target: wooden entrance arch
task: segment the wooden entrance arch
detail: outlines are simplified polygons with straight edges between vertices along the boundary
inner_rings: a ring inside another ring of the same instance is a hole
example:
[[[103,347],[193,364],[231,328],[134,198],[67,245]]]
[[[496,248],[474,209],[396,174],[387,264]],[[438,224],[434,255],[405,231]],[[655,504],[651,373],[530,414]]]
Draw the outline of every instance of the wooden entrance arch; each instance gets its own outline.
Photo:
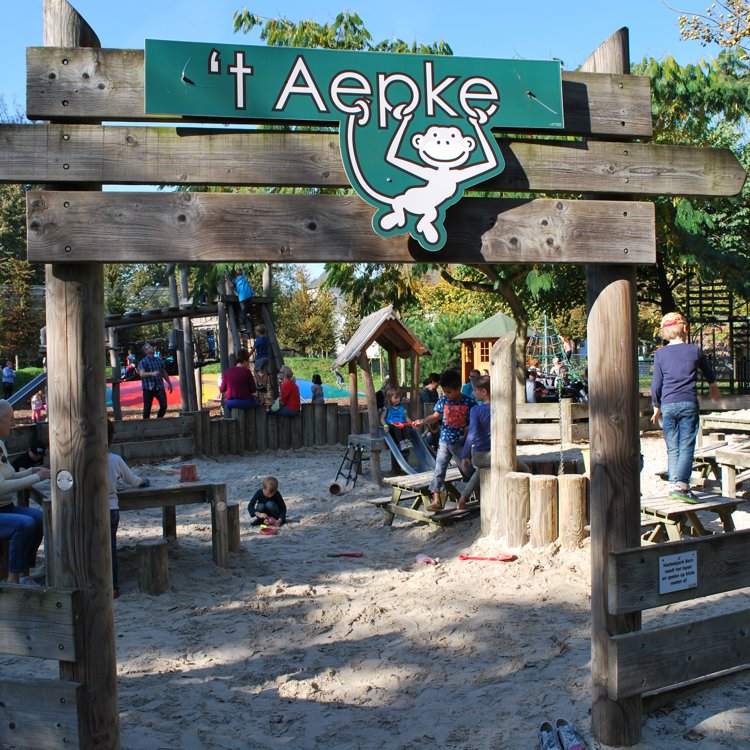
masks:
[[[53,585],[80,591],[84,647],[75,664],[60,667],[66,678],[84,685],[80,719],[81,748],[119,748],[115,652],[106,501],[106,410],[104,402],[104,319],[102,262],[310,262],[333,261],[420,262],[437,258],[406,237],[382,238],[370,230],[371,208],[354,196],[319,196],[171,193],[101,193],[101,183],[347,187],[336,134],[210,131],[157,126],[162,118],[144,116],[143,51],[101,49],[96,35],[66,0],[45,0],[45,47],[28,49],[28,117],[48,121],[48,125],[3,126],[0,150],[0,181],[49,184],[47,189],[28,194],[28,259],[46,264],[51,469],[53,478]],[[652,134],[649,80],[629,75],[628,34],[623,28],[595,52],[580,71],[562,73],[566,134],[582,137],[574,142],[502,139],[499,144],[508,167],[484,186],[487,190],[588,194],[590,201],[540,198],[530,200],[464,199],[447,214],[448,241],[439,260],[454,263],[586,263],[589,307],[592,535],[593,733],[605,744],[630,745],[640,738],[641,697],[611,700],[606,689],[609,638],[639,628],[640,614],[610,615],[607,599],[608,553],[636,545],[639,527],[639,476],[635,265],[655,262],[654,205],[628,198],[632,194],[732,195],[740,192],[746,175],[730,152],[643,144]],[[156,121],[157,127],[100,127],[101,121]]]

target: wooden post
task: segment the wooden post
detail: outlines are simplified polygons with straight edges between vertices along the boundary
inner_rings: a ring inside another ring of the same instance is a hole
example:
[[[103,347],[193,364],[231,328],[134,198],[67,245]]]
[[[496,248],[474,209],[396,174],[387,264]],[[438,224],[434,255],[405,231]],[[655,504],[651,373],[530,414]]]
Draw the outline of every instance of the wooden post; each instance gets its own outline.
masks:
[[[139,590],[143,593],[151,595],[160,595],[169,590],[168,554],[168,541],[163,538],[158,540],[147,540],[138,542],[136,546]]]
[[[395,385],[398,384],[398,358],[396,350],[389,349],[387,350],[388,356],[388,377],[391,383]]]
[[[530,478],[530,541],[532,547],[546,547],[558,538],[558,485],[556,476],[544,475],[537,475]]]
[[[119,350],[117,330],[113,328],[108,328],[107,333],[108,343],[112,376],[111,379],[112,390],[111,400],[112,402],[113,416],[115,420],[122,420],[122,415],[120,395],[120,363],[118,351]]]
[[[181,412],[191,411],[188,390],[184,346],[184,336],[182,320],[179,316],[175,316],[172,321],[172,327],[174,338],[180,388],[181,404]],[[174,266],[168,275],[168,280],[170,299],[170,304],[174,307],[179,307],[179,296]]]
[[[245,441],[244,450],[247,452],[254,452],[257,450],[256,437],[256,423],[257,419],[261,418],[265,419],[266,415],[265,410],[260,408],[249,409],[245,410],[244,418],[245,424]]]
[[[636,276],[635,267],[592,265],[587,266],[588,329],[590,401],[592,596],[592,732],[601,743],[611,745],[635,745],[641,740],[641,696],[614,701],[608,698],[609,638],[640,629],[641,612],[617,616],[610,615],[608,609],[608,567],[609,553],[640,545],[640,510],[636,306]],[[601,45],[582,66],[581,71],[616,74],[630,74],[628,29],[622,28]]]
[[[572,432],[573,428],[572,409],[572,399],[568,398],[562,398],[560,405],[560,421],[561,419],[560,431],[563,443],[568,444],[572,443]]]
[[[588,479],[585,475],[575,474],[562,474],[558,478],[559,516],[559,537],[562,548],[570,550],[578,548],[585,537],[585,530],[587,510]]]
[[[356,362],[351,361],[348,363],[349,373],[349,401],[350,423],[349,432],[353,434],[359,434],[361,430],[360,418],[359,416],[358,393],[357,370]]]
[[[420,366],[419,357],[416,352],[412,352],[411,357],[411,387],[410,412],[412,419],[422,418],[419,396],[421,388],[420,377]]]
[[[328,444],[327,433],[327,424],[326,413],[327,405],[323,404],[313,404],[314,430],[314,445],[322,446]]]
[[[164,506],[162,509],[162,517],[163,535],[166,540],[175,540],[177,536],[176,527],[176,507],[172,505],[170,506]]]
[[[503,484],[504,492],[507,498],[507,516],[506,520],[507,530],[506,540],[510,547],[522,547],[528,540],[528,525],[530,517],[530,481],[531,475],[524,473],[511,471],[505,475]]]
[[[226,493],[226,486],[222,484],[213,485],[211,496],[212,530],[212,547],[214,563],[219,567],[225,568],[229,566],[229,555],[228,542],[229,536],[228,527]]]
[[[82,683],[82,703],[79,707],[79,746],[84,750],[120,747],[119,715],[117,694],[115,638],[107,493],[107,432],[106,428],[103,269],[99,264],[76,263],[46,265],[47,353],[50,456],[52,499],[52,537],[55,542],[46,560],[52,569],[52,586],[80,590],[81,612],[77,628],[81,640],[76,662],[60,662],[60,679]],[[55,47],[101,47],[100,42],[85,20],[64,0],[44,0],[44,45]],[[79,184],[81,190],[101,190],[101,185]]]
[[[220,366],[222,372],[229,368],[228,333],[227,332],[227,304],[220,298],[217,304],[218,320],[218,339],[217,343],[219,351]]]
[[[302,424],[302,442],[305,447],[316,445],[315,424],[315,407],[319,405],[311,404],[303,404],[301,412]]]
[[[269,446],[268,441],[268,426],[270,419],[276,419],[276,417],[269,418],[264,408],[259,408],[256,414],[256,447],[257,451],[263,451],[267,450]]]
[[[365,352],[361,352],[358,357],[358,362],[363,374],[363,378],[367,399],[369,435],[373,438],[378,436],[379,421],[378,418],[376,398],[373,380],[369,361]],[[382,471],[380,463],[380,458],[381,450],[370,447],[370,467],[371,477],[374,483],[379,486],[382,485]]]
[[[239,503],[227,504],[228,548],[229,552],[239,552],[241,548],[240,519],[240,513],[241,507]]]
[[[188,391],[188,396],[189,410],[196,411],[202,407],[198,401],[195,381],[194,364],[195,358],[192,333],[192,322],[189,316],[184,316],[182,324],[183,332],[183,339],[184,361],[186,386]],[[190,303],[189,295],[188,276],[188,268],[184,266],[180,268],[180,284],[182,293],[181,298],[182,302],[186,305]]]
[[[487,493],[482,492],[482,501],[480,505],[481,525],[481,535],[499,539],[507,536],[507,499],[503,490],[503,479],[506,474],[516,469],[515,352],[515,334],[509,333],[497,340],[491,349],[491,431],[492,435],[491,450],[491,476]]]

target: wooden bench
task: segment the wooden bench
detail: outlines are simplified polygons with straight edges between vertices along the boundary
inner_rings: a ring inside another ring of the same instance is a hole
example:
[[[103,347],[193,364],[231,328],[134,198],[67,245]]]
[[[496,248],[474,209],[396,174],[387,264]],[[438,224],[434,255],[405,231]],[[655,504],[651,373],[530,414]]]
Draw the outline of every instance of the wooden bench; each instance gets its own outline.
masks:
[[[176,539],[176,506],[211,503],[212,549],[214,563],[220,567],[229,567],[229,540],[226,495],[226,484],[195,482],[162,487],[149,487],[129,489],[118,492],[120,511],[130,511],[161,507],[163,534],[167,539]]]
[[[80,592],[6,585],[0,585],[0,654],[50,659],[60,662],[75,662],[76,656],[76,624],[80,619]],[[79,683],[61,680],[2,677],[0,681],[0,746],[35,748],[79,748],[79,713],[82,687]]]
[[[685,524],[689,523],[691,536],[706,536],[712,533],[704,527],[697,513],[701,511],[708,511],[718,515],[725,532],[735,531],[732,515],[737,506],[737,501],[733,499],[714,495],[700,494],[696,503],[692,503],[668,497],[641,499],[641,517],[645,525],[653,524],[653,528],[643,540],[649,543],[656,541],[665,534],[670,541],[677,541],[681,539]]]
[[[385,514],[385,525],[391,526],[396,515],[426,522],[435,526],[470,515],[478,511],[479,502],[468,503],[464,509],[451,508],[436,512],[424,510],[432,501],[432,494],[428,488],[433,476],[433,471],[419,473],[385,478],[384,482],[392,487],[392,498],[383,498],[370,501]],[[445,481],[447,498],[459,500],[460,492],[455,483],[463,479],[459,469],[451,466],[446,473]]]

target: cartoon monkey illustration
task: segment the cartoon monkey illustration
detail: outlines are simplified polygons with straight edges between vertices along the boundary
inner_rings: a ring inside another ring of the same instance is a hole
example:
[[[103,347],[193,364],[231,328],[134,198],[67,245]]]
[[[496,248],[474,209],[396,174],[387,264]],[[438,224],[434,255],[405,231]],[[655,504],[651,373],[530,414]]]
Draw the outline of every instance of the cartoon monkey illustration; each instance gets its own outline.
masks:
[[[412,134],[411,141],[420,161],[414,161],[398,155],[413,116],[404,104],[397,105],[391,112],[399,124],[387,150],[386,162],[426,183],[412,187],[393,197],[384,195],[373,188],[363,176],[357,160],[354,137],[356,121],[363,125],[370,117],[365,109],[366,103],[360,100],[361,117],[349,116],[347,123],[347,147],[353,172],[362,189],[377,201],[391,208],[384,213],[381,209],[373,218],[373,225],[384,232],[405,228],[408,214],[418,217],[416,231],[428,245],[438,245],[441,235],[436,225],[440,208],[457,194],[463,184],[498,167],[498,159],[481,127],[488,122],[488,115],[483,109],[473,108],[467,119],[474,129],[476,138],[464,134],[459,127],[430,125],[425,132]],[[466,165],[478,144],[481,148],[484,160],[478,164]]]

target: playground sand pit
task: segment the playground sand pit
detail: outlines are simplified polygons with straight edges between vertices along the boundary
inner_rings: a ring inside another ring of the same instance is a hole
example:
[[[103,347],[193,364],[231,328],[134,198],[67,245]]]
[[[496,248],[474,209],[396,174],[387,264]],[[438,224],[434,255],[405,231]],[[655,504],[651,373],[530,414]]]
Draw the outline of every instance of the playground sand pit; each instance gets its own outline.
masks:
[[[479,519],[437,530],[401,519],[384,528],[382,515],[368,500],[384,494],[361,478],[355,490],[333,497],[327,492],[342,458],[342,448],[319,448],[218,460],[195,460],[200,481],[226,482],[229,500],[242,502],[242,551],[231,555],[230,569],[217,569],[211,561],[209,508],[186,506],[177,509],[178,538],[169,551],[171,591],[158,597],[138,593],[135,543],[161,535],[160,511],[123,512],[119,532],[121,593],[115,608],[122,746],[126,750],[225,748],[235,749],[400,748],[510,749],[536,747],[536,727],[544,720],[565,717],[579,725],[591,748],[601,748],[590,733],[589,541],[578,551],[516,549],[516,562],[460,561],[460,553],[492,557],[507,549],[479,538]],[[747,709],[750,673],[739,673],[687,695],[645,717],[641,747],[677,750],[693,739],[703,749],[736,747],[750,739],[750,714]],[[244,505],[267,473],[277,475],[291,521],[274,536],[263,536],[250,523]],[[644,494],[662,484],[652,473],[667,460],[661,437],[644,438]],[[703,615],[748,605],[746,593],[713,597]],[[170,462],[139,469],[156,484],[170,484],[180,463]],[[750,527],[750,515],[740,510],[734,515],[740,527]],[[416,564],[419,553],[440,559],[439,565]],[[20,659],[5,659],[3,669],[22,669]],[[359,551],[363,557],[329,557]],[[525,445],[523,452],[547,450]]]

